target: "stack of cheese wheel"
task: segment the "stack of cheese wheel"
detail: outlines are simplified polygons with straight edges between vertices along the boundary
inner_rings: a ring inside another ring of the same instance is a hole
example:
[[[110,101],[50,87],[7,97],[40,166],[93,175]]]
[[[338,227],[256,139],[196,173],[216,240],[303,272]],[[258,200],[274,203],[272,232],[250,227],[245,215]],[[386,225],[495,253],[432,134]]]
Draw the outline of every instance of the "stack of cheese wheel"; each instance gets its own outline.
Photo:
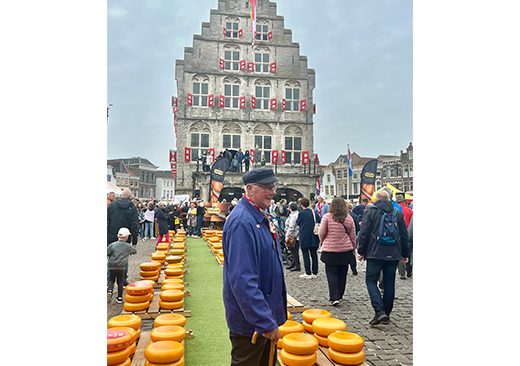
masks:
[[[167,279],[169,279],[174,278],[183,280],[184,278],[184,268],[183,264],[179,263],[171,263],[173,264],[168,264],[164,270],[166,280]]]
[[[179,309],[183,308],[184,304],[184,291],[179,289],[167,289],[161,291],[159,295],[160,297],[159,305],[161,309],[165,309],[170,310]]]
[[[140,336],[141,332],[141,318],[136,315],[132,314],[133,315],[119,315],[112,318],[108,322],[108,329],[127,331],[131,337],[131,343],[128,348],[130,351],[130,355],[134,355],[136,348],[136,343]],[[129,365],[128,361],[121,361],[126,363]],[[125,365],[125,363],[120,363],[121,365]],[[110,356],[118,356],[113,354]]]
[[[168,254],[158,251],[156,251],[151,254],[151,260],[155,262],[159,262],[161,264],[164,262],[167,255]]]
[[[145,262],[140,264],[140,276],[141,280],[150,280],[156,282],[157,282],[160,274],[161,264],[158,262]]]
[[[170,247],[170,243],[166,242],[159,242],[156,247],[156,251],[163,254],[168,255],[168,252]]]
[[[153,324],[154,328],[156,327],[172,325],[176,325],[178,326],[185,327],[186,322],[186,318],[183,315],[179,314],[172,313],[168,313],[166,314],[162,314],[155,318]]]
[[[184,345],[184,341],[186,334],[185,328],[177,325],[169,325],[165,326],[154,327],[151,332],[150,337],[152,342],[163,341],[167,340],[170,341],[177,341]]]
[[[171,255],[178,256],[184,256],[185,252],[185,246],[184,242],[174,242],[169,252]]]
[[[109,328],[107,331],[107,365],[130,365],[130,357],[132,353],[132,349],[129,347],[133,344],[132,341],[132,336],[129,331],[117,329]],[[135,348],[133,351],[135,352]]]
[[[144,354],[146,361],[144,366],[184,366],[184,346],[180,342],[167,340],[160,340],[162,341],[151,342],[145,349]]]
[[[131,283],[125,288],[125,302],[123,307],[126,311],[133,312],[140,311],[148,309],[149,305],[153,298],[153,282],[148,280],[144,280]]]
[[[163,280],[163,281],[161,285],[161,291],[172,290],[177,290],[184,291],[185,285],[184,287],[184,283],[182,279],[174,278],[170,278]]]
[[[327,338],[329,346],[328,353],[329,357],[335,362],[344,365],[358,365],[364,362],[364,350],[363,352],[364,341],[362,337],[357,334],[343,331],[332,332]]]
[[[312,333],[314,332],[312,326],[312,324],[315,319],[322,318],[331,318],[332,314],[326,310],[314,308],[312,308],[304,311],[303,310],[302,317],[303,319],[302,324],[304,327],[305,331]]]
[[[338,331],[346,331],[346,324],[342,320],[334,318],[318,318],[313,321],[312,326],[314,333],[314,335],[317,339],[320,345],[325,347],[329,346],[327,337],[332,333]]]
[[[291,314],[288,310],[287,312],[287,318],[288,320],[292,320],[293,318],[292,312]]]
[[[184,264],[184,258],[183,256],[175,255],[170,255],[166,257],[165,260],[167,264]]]
[[[312,335],[305,333],[298,332],[296,333],[292,333],[285,335],[282,339],[282,349],[280,352],[280,357],[283,363],[288,366],[313,366],[317,360],[318,341]]]
[[[141,331],[142,330],[137,331],[134,329],[130,327],[124,326],[120,326],[116,327],[109,328],[109,329],[116,330],[121,330],[129,332],[132,338],[131,339],[131,344],[128,348],[130,349],[130,353],[132,356],[135,352],[137,344],[137,341],[140,335]]]
[[[291,320],[287,320],[283,325],[279,326],[280,338],[278,339],[277,346],[279,349],[282,348],[282,339],[285,335],[293,333],[303,333],[304,331],[303,325],[301,323]]]

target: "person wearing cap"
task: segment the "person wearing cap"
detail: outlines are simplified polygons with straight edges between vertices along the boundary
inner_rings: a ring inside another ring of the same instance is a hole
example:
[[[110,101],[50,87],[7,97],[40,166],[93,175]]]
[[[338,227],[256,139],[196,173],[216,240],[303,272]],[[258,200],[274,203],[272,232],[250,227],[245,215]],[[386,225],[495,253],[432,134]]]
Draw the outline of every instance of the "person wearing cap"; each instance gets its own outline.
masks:
[[[115,281],[117,280],[118,292],[116,302],[120,304],[122,303],[122,296],[124,284],[124,280],[126,279],[126,271],[128,267],[128,259],[129,255],[137,253],[135,247],[126,242],[130,234],[129,228],[123,227],[119,229],[117,236],[118,240],[107,246],[107,253],[108,261],[107,263],[108,275],[107,298],[110,303],[111,300]]]
[[[287,297],[282,264],[281,250],[275,228],[267,211],[276,192],[275,185],[277,180],[271,168],[258,168],[245,173],[243,179],[245,194],[228,217],[224,226],[222,239],[224,255],[223,278],[223,299],[232,348],[231,366],[268,365],[271,344],[280,338],[278,327],[287,321]],[[258,336],[255,344],[251,340],[256,331]],[[272,362],[276,364],[276,345]]]

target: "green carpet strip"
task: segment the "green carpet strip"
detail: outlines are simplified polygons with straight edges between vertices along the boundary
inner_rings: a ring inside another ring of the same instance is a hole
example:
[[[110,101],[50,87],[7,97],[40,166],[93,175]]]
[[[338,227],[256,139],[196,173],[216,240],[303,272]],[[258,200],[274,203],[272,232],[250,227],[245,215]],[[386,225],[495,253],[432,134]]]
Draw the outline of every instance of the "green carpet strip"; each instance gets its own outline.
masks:
[[[219,366],[225,366],[230,365],[231,345],[229,339],[229,332],[226,324],[224,306],[222,300],[222,267],[218,264],[209,247],[203,239],[187,237],[187,265],[188,272],[185,276],[185,281],[190,284],[186,288],[192,296],[185,296],[185,308],[192,311],[192,316],[187,318],[186,328],[193,331],[194,337],[186,340],[185,364],[189,366],[202,366],[206,365]]]

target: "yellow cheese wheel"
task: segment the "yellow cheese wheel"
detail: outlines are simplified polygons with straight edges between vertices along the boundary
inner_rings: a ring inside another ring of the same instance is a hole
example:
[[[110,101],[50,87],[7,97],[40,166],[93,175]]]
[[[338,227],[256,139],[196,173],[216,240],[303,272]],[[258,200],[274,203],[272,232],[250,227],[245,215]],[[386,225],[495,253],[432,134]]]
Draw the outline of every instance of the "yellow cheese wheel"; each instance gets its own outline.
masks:
[[[126,293],[132,295],[144,295],[149,293],[153,290],[153,286],[148,283],[144,283],[141,281],[137,281],[139,282],[134,282],[129,284],[125,289]]]
[[[288,352],[283,349],[280,352],[280,358],[286,366],[312,366],[316,363],[317,359],[317,353],[315,352],[311,354],[307,355],[296,355]]]
[[[163,284],[161,288],[161,291],[172,290],[177,290],[184,291],[184,284],[180,283],[165,283],[167,284]]]
[[[141,277],[141,280],[150,280],[154,282],[154,283],[158,281],[159,276],[154,276],[156,277]]]
[[[182,279],[178,278],[172,278],[170,279],[164,279],[162,282],[163,286],[164,284],[175,283],[179,283],[183,284],[185,282]]]
[[[147,271],[141,270],[140,272],[140,276],[143,277],[151,277],[158,276],[160,274],[160,270],[155,270]]]
[[[119,364],[113,365],[116,366],[131,366],[131,359],[129,358],[128,357],[125,361]]]
[[[161,242],[162,243],[157,244],[156,249],[159,250],[165,250],[169,249],[170,245],[169,243],[165,243]]]
[[[186,329],[180,326],[161,326],[159,327],[153,328],[150,334],[150,337],[153,342],[165,340],[176,341],[180,342],[183,341],[186,335]]]
[[[303,319],[302,324],[305,330],[306,331],[310,333],[313,333],[313,329],[311,324],[308,323],[304,320]]]
[[[364,351],[362,350],[356,353],[345,353],[336,351],[329,347],[328,352],[329,357],[335,362],[340,363],[344,365],[358,365],[364,362]]]
[[[171,255],[183,255],[184,253],[184,249],[171,249],[170,252]]]
[[[129,332],[129,333],[131,337],[131,342],[135,342],[138,338],[140,334],[140,330],[139,329],[139,333],[134,329],[130,327],[113,327],[108,329],[119,330],[123,330]]]
[[[172,289],[173,290],[167,290],[161,291],[160,295],[159,295],[161,300],[168,302],[179,301],[183,299],[184,299],[184,292],[180,290],[176,290]]]
[[[315,333],[313,335],[316,339],[318,342],[320,346],[329,347],[328,340],[328,338],[327,337],[323,337]]]
[[[125,294],[125,302],[134,303],[139,303],[147,301],[149,301],[149,298],[150,294],[140,295],[135,295]]]
[[[159,270],[160,268],[160,264],[156,262],[145,262],[140,264],[140,268],[141,270],[146,271]]]
[[[130,357],[130,351],[129,347],[119,351],[113,352],[107,352],[107,365],[110,366],[119,364],[124,363],[126,359]]]
[[[136,330],[140,330],[141,324],[141,318],[138,316],[134,314],[125,314],[123,315],[119,315],[115,316],[108,321],[108,328],[117,327],[130,327]]]
[[[331,318],[332,314],[328,311],[322,309],[318,309],[315,308],[311,309],[303,310],[302,315],[303,320],[309,324],[312,324],[315,319],[320,318]]]
[[[178,276],[182,275],[183,271],[183,268],[177,267],[176,269],[175,267],[171,268],[167,267],[164,271],[167,276]]]
[[[132,338],[131,333],[125,330],[120,330],[111,328],[107,328],[107,352],[113,352],[122,350],[129,347],[132,342]]]
[[[170,264],[179,263],[181,262],[183,258],[182,256],[171,255],[169,256],[168,256],[164,259]]]
[[[173,363],[162,364],[154,363],[151,362],[147,360],[145,360],[144,366],[183,366],[185,365],[184,361],[184,357],[181,358],[181,359]]]
[[[310,334],[304,333],[292,333],[288,334],[282,338],[282,348],[286,351],[293,354],[298,355],[307,355],[316,352],[318,348],[318,340]]]
[[[153,286],[155,286],[155,281],[149,280],[142,280],[138,281],[135,282],[141,282],[147,284],[152,287],[151,292],[153,292]]]
[[[184,347],[181,343],[174,341],[157,341],[149,344],[145,349],[144,354],[146,359],[151,362],[162,364],[167,363],[171,363],[177,361],[184,356]]]
[[[330,333],[328,339],[329,347],[336,351],[340,352],[349,353],[356,353],[362,350],[364,345],[364,339],[356,333],[342,331]]]
[[[172,276],[167,275],[166,274],[165,279],[170,279],[175,278],[179,279],[184,280],[184,278],[181,274],[181,276]]]
[[[186,323],[186,319],[183,315],[179,314],[162,314],[155,318],[154,321],[154,327],[157,327],[165,325],[177,325],[183,327],[184,327]]]
[[[175,242],[172,247],[174,249],[184,249],[185,247],[184,243],[182,242]]]
[[[182,308],[184,305],[184,300],[168,302],[166,301],[161,301],[163,300],[159,301],[159,305],[161,309],[171,310],[178,309]]]
[[[166,254],[165,254],[161,252],[155,252],[151,254],[151,258],[154,260],[158,260],[162,261],[166,258]]]
[[[277,348],[280,349],[282,348],[282,338],[279,338],[277,342]]]
[[[292,320],[293,318],[292,312],[291,314],[288,310],[287,312],[287,318],[288,320]]]
[[[149,308],[150,302],[151,301],[144,301],[146,302],[136,303],[125,302],[123,308],[124,306],[124,310],[131,312],[135,312],[144,310]]]
[[[323,337],[327,337],[331,333],[337,331],[346,331],[346,324],[342,320],[334,318],[318,318],[312,322],[313,332]]]
[[[293,333],[300,332],[304,332],[304,328],[302,324],[298,322],[291,320],[287,320],[283,325],[279,326],[280,337],[283,337],[288,334]]]
[[[131,355],[133,355],[135,353],[137,345],[136,346],[136,342],[132,342],[134,343],[130,343],[132,344],[128,347],[130,350]]]

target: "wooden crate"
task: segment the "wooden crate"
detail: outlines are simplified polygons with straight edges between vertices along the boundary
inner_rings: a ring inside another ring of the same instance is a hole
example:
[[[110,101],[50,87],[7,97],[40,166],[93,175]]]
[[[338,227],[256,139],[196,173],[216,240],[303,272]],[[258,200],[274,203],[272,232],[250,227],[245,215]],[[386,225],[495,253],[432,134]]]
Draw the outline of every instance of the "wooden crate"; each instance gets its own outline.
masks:
[[[129,312],[123,309],[122,314],[134,314],[138,316],[142,319],[154,319],[161,314],[172,313],[184,315],[186,317],[191,317],[191,311],[183,308],[171,310],[163,309],[160,308],[159,303],[160,299],[159,295],[160,291],[155,292],[152,300],[148,309],[136,312]],[[189,292],[186,293],[189,295]]]
[[[305,306],[291,296],[287,294],[287,310],[291,313],[301,313],[309,307]]]

